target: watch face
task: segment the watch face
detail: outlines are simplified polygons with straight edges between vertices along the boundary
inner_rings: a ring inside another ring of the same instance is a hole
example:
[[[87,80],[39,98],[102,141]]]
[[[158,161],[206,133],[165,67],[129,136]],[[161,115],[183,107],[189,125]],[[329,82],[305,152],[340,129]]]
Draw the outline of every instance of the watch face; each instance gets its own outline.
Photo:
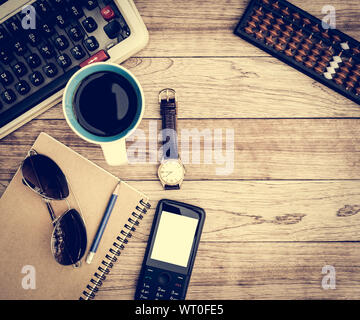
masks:
[[[184,168],[182,164],[179,160],[167,160],[160,165],[158,172],[159,178],[167,185],[176,185],[182,182],[185,172]]]

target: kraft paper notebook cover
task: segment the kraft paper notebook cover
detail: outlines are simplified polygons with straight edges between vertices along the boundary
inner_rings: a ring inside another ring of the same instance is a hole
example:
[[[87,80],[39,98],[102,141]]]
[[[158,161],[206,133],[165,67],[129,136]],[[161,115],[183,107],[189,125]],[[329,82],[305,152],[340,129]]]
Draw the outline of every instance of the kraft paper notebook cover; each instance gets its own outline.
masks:
[[[38,195],[23,184],[21,171],[19,169],[0,200],[0,223],[1,227],[0,238],[0,288],[0,299],[74,299],[94,297],[90,289],[100,285],[104,280],[100,280],[103,276],[113,257],[117,258],[116,264],[121,264],[122,257],[115,254],[120,252],[118,247],[127,245],[122,240],[127,238],[130,228],[138,223],[149,206],[147,197],[121,180],[119,195],[94,258],[90,265],[84,262],[111,195],[119,179],[94,164],[59,142],[46,134],[41,133],[35,142],[33,148],[39,153],[47,156],[54,160],[65,174],[72,194],[69,198],[70,206],[76,208],[77,200],[86,224],[87,234],[87,250],[83,258],[81,267],[61,266],[54,260],[50,247],[50,243],[53,227],[44,201]],[[23,289],[23,280],[27,273],[22,273],[23,266],[33,266],[35,271],[35,289]],[[57,217],[68,208],[66,201],[51,201]]]

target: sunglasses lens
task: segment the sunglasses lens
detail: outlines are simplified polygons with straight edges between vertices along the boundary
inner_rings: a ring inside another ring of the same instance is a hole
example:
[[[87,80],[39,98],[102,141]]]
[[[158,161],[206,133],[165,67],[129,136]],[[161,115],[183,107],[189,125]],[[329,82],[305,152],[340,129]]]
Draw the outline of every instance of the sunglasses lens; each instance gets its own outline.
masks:
[[[55,260],[62,265],[74,265],[83,257],[86,250],[87,242],[87,236],[85,226],[83,220],[80,215],[75,209],[71,209],[60,217],[55,226],[52,236],[51,247]]]
[[[29,186],[35,191],[41,194],[46,197],[57,200],[60,200],[68,197],[69,193],[68,185],[65,177],[63,173],[56,163],[52,160],[44,155],[37,154],[27,157],[24,161],[22,167],[22,174],[28,186]]]

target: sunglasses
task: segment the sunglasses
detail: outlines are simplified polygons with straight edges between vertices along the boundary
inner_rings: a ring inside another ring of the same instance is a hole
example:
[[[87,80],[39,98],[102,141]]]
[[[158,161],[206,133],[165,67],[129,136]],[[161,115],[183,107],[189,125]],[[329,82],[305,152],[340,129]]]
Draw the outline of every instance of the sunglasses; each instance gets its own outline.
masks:
[[[56,261],[62,265],[72,265],[78,268],[81,264],[81,260],[85,253],[87,245],[87,235],[84,221],[80,213],[76,209],[71,209],[67,199],[69,195],[69,186],[64,174],[57,164],[47,156],[37,153],[33,148],[29,153],[28,157],[22,162],[21,170],[23,178],[22,180],[24,184],[39,195],[45,202],[50,215],[53,226],[54,227],[51,238],[51,251]],[[57,218],[50,202],[53,200],[66,200],[69,209],[60,216]]]

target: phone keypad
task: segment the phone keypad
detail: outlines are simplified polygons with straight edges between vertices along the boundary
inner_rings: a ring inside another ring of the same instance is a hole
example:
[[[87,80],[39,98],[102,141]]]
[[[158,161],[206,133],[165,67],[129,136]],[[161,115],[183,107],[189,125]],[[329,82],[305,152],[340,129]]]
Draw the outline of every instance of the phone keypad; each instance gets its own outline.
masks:
[[[185,292],[184,288],[185,284],[185,276],[171,272],[165,272],[160,269],[147,267],[144,271],[143,276],[143,281],[138,288],[138,291],[136,299],[141,300],[180,300],[184,299]]]

